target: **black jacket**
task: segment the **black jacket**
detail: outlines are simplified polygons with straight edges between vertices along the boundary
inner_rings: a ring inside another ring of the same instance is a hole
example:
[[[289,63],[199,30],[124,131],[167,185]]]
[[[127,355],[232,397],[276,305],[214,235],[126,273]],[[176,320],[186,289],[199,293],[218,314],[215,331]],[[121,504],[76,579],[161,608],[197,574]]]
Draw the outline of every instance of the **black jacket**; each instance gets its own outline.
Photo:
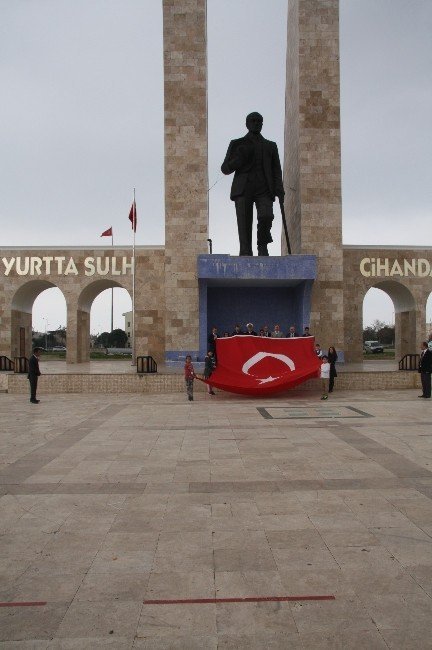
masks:
[[[29,360],[29,365],[28,378],[30,378],[30,376],[40,376],[41,374],[39,367],[39,361],[37,357],[33,354],[32,354]]]
[[[244,193],[248,177],[248,173],[252,170],[254,162],[254,147],[250,136],[248,135],[230,142],[224,161],[221,167],[222,172],[226,175],[235,172],[232,184],[230,197],[233,201]],[[282,179],[282,173],[278,150],[276,143],[265,139],[260,134],[263,150],[263,170],[271,196],[274,200],[276,195],[284,195]]]
[[[425,352],[420,355],[419,372],[432,373],[432,353],[428,348]]]
[[[208,343],[208,347],[207,351],[211,350],[211,351],[215,352],[216,350],[216,342],[217,336],[216,334],[216,339],[212,332],[209,333],[207,341]]]
[[[215,362],[214,357],[210,357],[206,354],[205,360],[204,375],[205,379],[209,379],[215,367]]]
[[[328,355],[328,361],[330,364],[330,377],[337,377],[337,373],[335,365],[338,358],[337,353],[328,352],[327,357]]]

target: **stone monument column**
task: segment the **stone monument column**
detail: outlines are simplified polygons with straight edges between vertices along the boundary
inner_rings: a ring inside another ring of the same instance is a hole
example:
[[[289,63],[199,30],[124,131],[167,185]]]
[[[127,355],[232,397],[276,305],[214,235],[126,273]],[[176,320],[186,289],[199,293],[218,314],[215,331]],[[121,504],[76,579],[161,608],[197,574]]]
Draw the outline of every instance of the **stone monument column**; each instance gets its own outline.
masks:
[[[341,201],[340,91],[339,62],[339,0],[288,0],[288,24],[284,185],[286,193],[285,206],[291,244],[293,253],[317,255],[318,261],[318,276],[313,285],[310,330],[323,346],[333,345],[338,349],[344,349],[342,218]]]
[[[174,359],[184,356],[185,352],[197,352],[199,348],[199,318],[197,264],[197,255],[207,253],[208,223],[207,105],[206,0],[163,0],[164,69],[165,149],[165,297],[166,312],[165,339],[166,359]]]

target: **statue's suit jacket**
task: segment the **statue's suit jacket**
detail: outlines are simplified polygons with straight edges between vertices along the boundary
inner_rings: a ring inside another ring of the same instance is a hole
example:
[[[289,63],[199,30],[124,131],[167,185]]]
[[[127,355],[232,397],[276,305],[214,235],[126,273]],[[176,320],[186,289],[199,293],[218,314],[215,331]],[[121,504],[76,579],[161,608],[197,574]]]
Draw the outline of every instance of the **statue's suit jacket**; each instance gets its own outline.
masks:
[[[229,145],[221,170],[226,175],[235,172],[232,184],[230,197],[233,201],[238,197],[244,194],[249,172],[252,170],[254,163],[254,148],[252,139],[247,135],[239,139],[232,140]],[[276,143],[265,139],[260,134],[263,150],[263,168],[269,191],[274,201],[276,195],[283,194],[282,171],[277,147]],[[244,150],[239,151],[240,147]]]

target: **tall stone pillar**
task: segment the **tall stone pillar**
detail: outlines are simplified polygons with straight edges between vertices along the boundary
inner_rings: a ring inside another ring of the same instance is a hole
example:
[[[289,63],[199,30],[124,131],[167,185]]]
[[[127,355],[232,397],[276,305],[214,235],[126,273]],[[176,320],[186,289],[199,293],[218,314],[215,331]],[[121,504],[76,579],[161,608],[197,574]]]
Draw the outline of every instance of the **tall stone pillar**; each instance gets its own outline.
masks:
[[[288,26],[284,181],[286,194],[285,207],[293,253],[317,255],[318,261],[318,276],[313,288],[310,328],[323,346],[333,345],[342,350],[344,342],[343,319],[343,262],[342,239],[340,116],[339,39],[339,0],[288,0]]]
[[[164,44],[165,166],[165,303],[166,307],[165,346],[167,359],[175,359],[187,352],[197,352],[199,348],[197,255],[207,253],[208,222],[207,106],[206,0],[163,0]]]

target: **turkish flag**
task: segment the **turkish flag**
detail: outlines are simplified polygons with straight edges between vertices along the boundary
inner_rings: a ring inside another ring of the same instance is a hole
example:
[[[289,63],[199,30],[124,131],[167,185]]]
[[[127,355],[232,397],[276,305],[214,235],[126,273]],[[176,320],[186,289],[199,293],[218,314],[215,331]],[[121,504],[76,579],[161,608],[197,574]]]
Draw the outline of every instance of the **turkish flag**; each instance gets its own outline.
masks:
[[[281,338],[272,338],[242,335],[216,339],[216,346],[217,366],[207,383],[220,389],[235,393],[254,395],[267,395],[289,389],[311,378],[319,376],[321,363],[315,351],[315,337]]]
[[[135,200],[132,204],[129,215],[129,217],[128,217],[131,222],[132,229],[136,232],[137,220],[136,205]]]
[[[112,227],[111,227],[105,231],[101,234],[101,237],[108,236],[112,236]]]

